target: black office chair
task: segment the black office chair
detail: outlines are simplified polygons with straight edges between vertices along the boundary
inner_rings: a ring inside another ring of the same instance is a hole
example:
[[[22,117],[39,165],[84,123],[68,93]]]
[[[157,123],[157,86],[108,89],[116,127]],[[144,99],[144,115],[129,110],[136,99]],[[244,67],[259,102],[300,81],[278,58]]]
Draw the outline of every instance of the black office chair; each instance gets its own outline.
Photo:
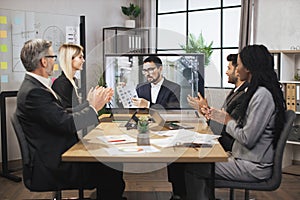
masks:
[[[15,112],[11,117],[11,121],[18,140],[22,158],[23,174],[23,182],[26,188],[32,191],[38,192],[42,192],[41,190],[37,191],[31,187],[31,177],[30,158],[29,147],[22,128],[17,116]],[[56,200],[60,200],[62,199],[61,190],[57,190],[59,191],[54,191],[54,198],[52,198]],[[83,189],[79,188],[79,199],[84,199],[84,194]],[[42,191],[46,192],[53,191],[46,188]]]
[[[215,180],[215,187],[218,188],[230,188],[230,199],[233,200],[234,198],[234,189],[244,189],[245,191],[245,200],[249,200],[249,191],[251,190],[266,191],[274,191],[280,186],[282,177],[282,164],[283,154],[285,146],[287,139],[292,127],[295,117],[296,116],[294,111],[290,110],[288,110],[285,114],[286,118],[286,122],[285,123],[279,139],[277,145],[274,156],[274,162],[272,175],[268,180],[260,182],[245,182],[225,180]]]

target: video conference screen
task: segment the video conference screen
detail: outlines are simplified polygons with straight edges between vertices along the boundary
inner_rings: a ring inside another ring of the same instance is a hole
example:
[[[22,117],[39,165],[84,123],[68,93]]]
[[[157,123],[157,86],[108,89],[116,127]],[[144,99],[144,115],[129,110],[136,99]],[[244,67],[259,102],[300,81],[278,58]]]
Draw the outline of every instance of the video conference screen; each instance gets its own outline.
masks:
[[[204,97],[204,54],[121,54],[110,54],[105,56],[105,67],[104,71],[105,77],[105,82],[107,87],[112,87],[115,93],[110,103],[106,105],[106,108],[113,109],[134,109],[138,108],[131,101],[132,98],[138,98],[136,88],[139,83],[147,82],[146,76],[142,73],[143,65],[143,61],[150,56],[158,56],[162,62],[162,73],[165,79],[169,80],[178,84],[181,86],[180,101],[180,109],[188,109],[192,108],[188,104],[187,99],[187,95],[196,96],[199,91]]]

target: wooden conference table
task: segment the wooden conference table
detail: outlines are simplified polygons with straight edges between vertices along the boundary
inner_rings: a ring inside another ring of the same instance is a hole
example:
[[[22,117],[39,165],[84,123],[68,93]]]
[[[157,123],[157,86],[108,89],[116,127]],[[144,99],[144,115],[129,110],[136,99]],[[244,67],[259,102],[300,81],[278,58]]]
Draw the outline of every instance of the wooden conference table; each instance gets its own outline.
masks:
[[[196,148],[183,148],[179,147],[169,148],[158,148],[161,152],[152,153],[134,154],[110,155],[107,151],[103,150],[109,146],[97,137],[107,135],[128,134],[129,136],[136,137],[137,133],[137,129],[126,130],[126,128],[121,126],[125,123],[115,122],[106,122],[104,123],[100,123],[96,128],[91,131],[80,141],[72,147],[62,155],[62,161],[81,162],[96,162],[100,160],[104,162],[132,162],[161,163],[161,162],[165,163],[170,161],[175,162],[183,162],[192,163],[205,162],[203,163],[212,162],[226,162],[228,157],[226,153],[223,149],[219,143],[212,146],[213,147]],[[195,131],[208,132],[210,130],[202,130],[198,125],[194,125],[196,126]],[[150,135],[150,144],[152,138],[159,137]],[[123,144],[124,146],[128,145],[132,146],[132,144]]]
[[[124,126],[126,122],[101,122],[96,128],[91,131],[82,139],[68,150],[62,155],[62,161],[73,162],[121,162],[126,164],[129,163],[171,163],[175,162],[180,163],[212,163],[213,168],[215,162],[226,162],[228,157],[226,153],[219,143],[213,145],[209,147],[192,148],[180,147],[167,147],[163,148],[150,144],[160,150],[159,152],[128,153],[118,154],[111,154],[104,149],[113,146],[120,146],[121,144],[115,145],[108,144],[99,139],[98,136],[126,134],[136,139],[137,133],[136,129],[127,130],[125,126]],[[194,123],[194,131],[205,133],[209,133],[211,131],[206,127],[203,128],[200,123]],[[160,138],[163,136],[158,136],[150,131],[150,141],[155,138]],[[136,146],[136,143],[131,143],[129,144],[122,144],[123,147],[129,146],[131,147]]]

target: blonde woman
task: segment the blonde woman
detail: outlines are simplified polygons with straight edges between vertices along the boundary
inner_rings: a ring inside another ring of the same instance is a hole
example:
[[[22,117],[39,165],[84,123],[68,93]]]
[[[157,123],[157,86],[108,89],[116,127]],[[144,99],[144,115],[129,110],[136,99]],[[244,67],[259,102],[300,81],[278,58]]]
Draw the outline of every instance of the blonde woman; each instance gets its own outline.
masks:
[[[77,87],[78,89],[75,76],[76,71],[83,69],[83,64],[85,61],[83,51],[83,47],[79,45],[73,44],[63,44],[59,49],[59,55],[58,55],[60,66],[62,70],[61,75],[53,82],[52,89],[59,95],[61,99],[61,103],[64,108],[69,108],[77,106],[80,102],[80,98],[78,94]]]

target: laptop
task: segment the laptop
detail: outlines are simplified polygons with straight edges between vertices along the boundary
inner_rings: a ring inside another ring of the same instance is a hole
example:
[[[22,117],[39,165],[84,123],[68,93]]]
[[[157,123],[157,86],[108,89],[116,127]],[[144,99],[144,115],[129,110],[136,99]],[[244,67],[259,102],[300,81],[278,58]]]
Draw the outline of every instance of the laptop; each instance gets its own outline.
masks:
[[[151,117],[158,125],[158,127],[150,127],[151,130],[161,130],[162,128],[166,128],[170,130],[185,129],[193,129],[196,127],[189,125],[191,124],[185,124],[182,122],[198,122],[199,120],[194,110],[188,110],[188,112],[184,110],[169,110],[167,111],[163,110],[151,109],[150,108],[149,113]]]

